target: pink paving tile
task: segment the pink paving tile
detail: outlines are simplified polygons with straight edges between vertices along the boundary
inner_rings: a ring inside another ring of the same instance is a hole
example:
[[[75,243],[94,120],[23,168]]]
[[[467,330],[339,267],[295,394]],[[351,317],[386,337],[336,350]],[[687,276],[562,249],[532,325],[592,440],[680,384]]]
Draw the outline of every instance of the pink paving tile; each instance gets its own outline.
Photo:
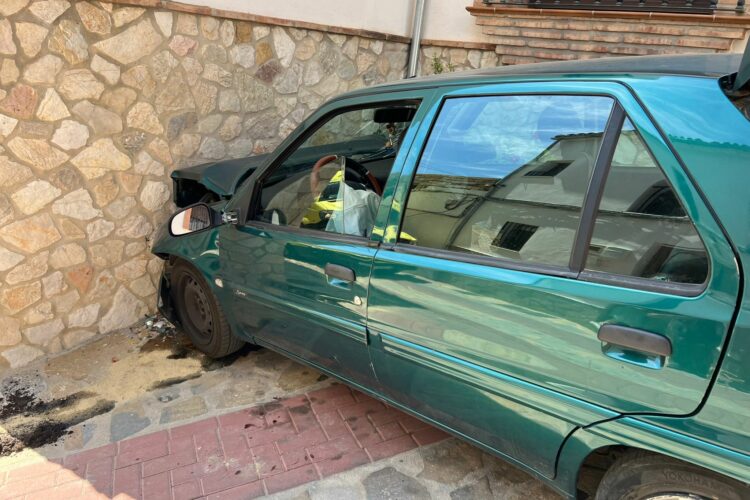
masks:
[[[225,432],[250,430],[255,429],[262,429],[266,427],[264,415],[265,411],[260,407],[247,410],[243,410],[218,417],[219,427]]]
[[[256,482],[245,484],[216,493],[207,496],[207,500],[242,500],[260,497],[265,495],[264,487],[261,481],[256,481]]]
[[[378,427],[398,420],[405,416],[402,412],[386,406],[386,408],[382,411],[369,413],[367,417],[374,425]]]
[[[56,473],[55,484],[59,486],[72,481],[76,481],[81,479],[81,475],[76,472],[66,469],[62,469]]]
[[[143,476],[145,477],[157,474],[191,464],[196,463],[196,458],[195,451],[191,448],[189,450],[166,455],[143,463]]]
[[[112,495],[114,476],[114,457],[105,457],[88,463],[85,474],[85,478],[89,485],[95,490],[107,495]]]
[[[322,413],[317,415],[318,421],[324,431],[330,439],[344,435],[350,435],[350,430],[337,410],[333,410],[328,412]]]
[[[339,411],[345,421],[349,422],[352,418],[365,418],[370,414],[380,413],[386,411],[386,408],[384,404],[374,399],[368,398],[369,399],[352,405],[340,407]]]
[[[352,435],[348,435],[315,445],[308,448],[308,455],[312,463],[335,458],[340,458],[346,454],[361,451],[360,447]]]
[[[285,407],[289,408],[303,405],[310,406],[310,402],[306,394],[301,395],[282,399],[277,399],[276,401]]]
[[[180,426],[162,432],[141,436],[66,457],[63,461],[50,461],[0,474],[0,498],[23,496],[50,498],[107,498],[121,494],[136,498],[172,498],[176,500],[192,498],[249,498],[286,489],[400,453],[447,438],[447,434],[343,385],[334,385],[325,389]]]
[[[64,470],[63,466],[55,462],[45,461],[24,466],[14,470],[9,471],[7,478],[7,482],[15,482],[13,481],[28,479],[51,473],[55,473],[59,471]]]
[[[95,462],[106,458],[113,457],[117,454],[117,443],[112,443],[101,447],[89,450],[73,455],[65,457],[63,464],[65,468],[82,474],[85,472],[86,464]]]
[[[187,437],[207,431],[212,431],[218,427],[218,421],[214,417],[189,424],[173,428],[169,430],[171,440],[180,439],[178,438]]]
[[[363,416],[352,416],[346,421],[352,433],[362,447],[367,447],[380,442],[384,440],[383,439],[372,424]]]
[[[84,487],[87,483],[83,480],[79,480],[71,482],[58,486],[51,490],[46,490],[44,493],[45,500],[59,499],[60,500],[67,500],[80,497],[84,491]]]
[[[264,481],[266,488],[269,494],[284,490],[289,489],[302,484],[319,479],[317,471],[313,465],[308,465],[266,478]]]
[[[298,432],[302,432],[314,428],[319,428],[321,424],[310,406],[303,405],[290,408],[288,412]]]
[[[344,454],[340,456],[335,456],[327,460],[322,461],[315,464],[323,477],[352,469],[358,466],[370,463],[370,458],[364,450],[360,450],[353,452]]]
[[[327,438],[321,429],[317,428],[318,429],[310,429],[306,431],[285,437],[276,441],[277,446],[282,454],[294,449],[305,448],[319,444],[327,441]]]
[[[294,427],[291,423],[287,423],[251,432],[246,433],[247,440],[251,448],[257,446],[269,443],[296,435]]]
[[[115,469],[118,469],[154,459],[157,458],[162,457],[168,454],[168,446],[167,441],[154,441],[149,443],[149,445],[141,448],[131,448],[126,451],[120,453],[116,456],[115,463]]]
[[[436,428],[432,427],[426,427],[426,428],[413,432],[412,435],[415,440],[419,446],[425,446],[436,442],[441,441],[450,437],[450,435]]]
[[[214,493],[252,482],[258,481],[259,477],[253,464],[242,467],[223,469],[207,475],[201,478],[201,482],[203,490],[206,494]]]
[[[275,445],[273,443],[256,447],[251,450],[257,472],[261,477],[265,477],[283,472],[286,470],[281,457]]]
[[[210,431],[192,436],[195,447],[196,455],[199,462],[204,462],[219,457],[223,457],[223,449],[221,443],[215,431]]]
[[[143,478],[143,498],[150,500],[171,500],[172,494],[170,480],[168,472],[162,472],[162,473]]]
[[[195,453],[194,435],[185,435],[170,439],[168,443],[168,454],[172,455],[180,453],[187,453],[191,452]],[[214,432],[213,430],[208,432]]]
[[[302,449],[293,449],[286,453],[281,456],[285,466],[286,470],[294,469],[311,463],[306,451],[303,447]]]
[[[423,428],[430,427],[428,424],[409,415],[403,415],[399,420],[399,421],[406,431],[410,433]]]
[[[352,390],[348,386],[337,383],[328,387],[313,391],[307,393],[307,398],[311,401],[341,397],[347,395],[352,395]]]
[[[202,496],[202,492],[200,484],[197,480],[193,480],[177,485],[172,488],[172,493],[175,500],[192,500]]]
[[[143,449],[160,447],[165,445],[169,438],[169,433],[166,431],[159,432],[145,435],[120,441],[118,447],[118,454],[121,455],[126,452],[134,451]]]
[[[372,445],[366,448],[374,462],[375,461],[408,451],[417,447],[415,442],[410,435],[404,435],[404,436]]]
[[[0,489],[0,498],[7,498],[22,497],[23,495],[53,488],[55,485],[56,472],[49,472],[32,478],[24,479],[19,479],[15,481],[9,482]]]
[[[225,469],[223,457],[219,461],[219,459],[210,460],[206,462],[201,462],[181,467],[170,471],[172,485],[177,485],[182,484],[199,479],[212,473]]]
[[[266,425],[270,427],[270,426],[283,424],[291,421],[288,410],[287,408],[278,403],[271,403],[264,406],[266,410],[265,417]]]
[[[380,426],[377,426],[376,429],[384,441],[390,440],[405,434],[403,427],[399,423],[394,421]]]
[[[116,496],[120,494],[128,495],[134,498],[139,498],[141,494],[141,466],[139,463],[124,468],[116,469],[114,473],[114,477],[113,494]]]

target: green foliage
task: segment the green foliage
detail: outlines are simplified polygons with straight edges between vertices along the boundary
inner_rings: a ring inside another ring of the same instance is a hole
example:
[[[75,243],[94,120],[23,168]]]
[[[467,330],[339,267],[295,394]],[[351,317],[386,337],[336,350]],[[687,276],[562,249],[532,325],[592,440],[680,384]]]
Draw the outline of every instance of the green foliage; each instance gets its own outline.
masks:
[[[440,74],[446,71],[451,72],[455,71],[455,67],[452,63],[448,62],[444,65],[443,61],[435,54],[432,58],[432,64],[433,74]]]

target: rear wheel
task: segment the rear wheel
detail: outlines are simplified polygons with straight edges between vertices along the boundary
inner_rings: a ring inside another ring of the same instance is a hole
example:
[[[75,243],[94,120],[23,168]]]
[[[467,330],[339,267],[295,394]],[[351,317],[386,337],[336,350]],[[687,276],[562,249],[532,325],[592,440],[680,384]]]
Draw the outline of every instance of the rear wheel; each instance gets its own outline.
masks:
[[[710,499],[733,500],[747,500],[750,496],[750,488],[742,483],[679,460],[643,451],[628,452],[618,459],[605,474],[596,493],[596,500],[699,500]]]
[[[178,262],[171,272],[172,294],[176,308],[177,315],[183,328],[196,348],[213,358],[219,358],[233,353],[240,349],[245,342],[232,334],[228,323],[219,304],[202,275],[194,268],[185,262]]]

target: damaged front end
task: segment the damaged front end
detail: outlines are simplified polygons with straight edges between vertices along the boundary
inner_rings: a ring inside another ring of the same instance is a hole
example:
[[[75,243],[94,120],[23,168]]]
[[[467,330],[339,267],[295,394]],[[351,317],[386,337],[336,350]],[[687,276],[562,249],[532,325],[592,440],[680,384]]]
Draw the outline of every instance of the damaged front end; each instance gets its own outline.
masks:
[[[231,198],[242,183],[246,179],[267,159],[268,155],[259,155],[257,156],[226,160],[198,165],[172,171],[174,201],[178,208],[186,207],[196,203],[211,203]]]

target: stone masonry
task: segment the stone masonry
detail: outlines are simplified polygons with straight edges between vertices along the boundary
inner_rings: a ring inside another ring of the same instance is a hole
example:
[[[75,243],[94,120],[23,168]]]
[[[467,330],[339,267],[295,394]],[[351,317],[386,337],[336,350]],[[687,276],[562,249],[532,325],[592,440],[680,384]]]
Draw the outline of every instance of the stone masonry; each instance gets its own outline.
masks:
[[[186,12],[95,1],[41,0],[0,0],[0,370],[21,366],[40,356],[70,348],[97,335],[130,326],[154,311],[161,262],[149,253],[150,238],[172,212],[170,172],[176,167],[270,151],[325,99],[345,91],[403,77],[409,45],[401,41],[296,28],[200,15]],[[460,48],[445,50],[446,63],[453,69],[496,65],[496,54]]]

